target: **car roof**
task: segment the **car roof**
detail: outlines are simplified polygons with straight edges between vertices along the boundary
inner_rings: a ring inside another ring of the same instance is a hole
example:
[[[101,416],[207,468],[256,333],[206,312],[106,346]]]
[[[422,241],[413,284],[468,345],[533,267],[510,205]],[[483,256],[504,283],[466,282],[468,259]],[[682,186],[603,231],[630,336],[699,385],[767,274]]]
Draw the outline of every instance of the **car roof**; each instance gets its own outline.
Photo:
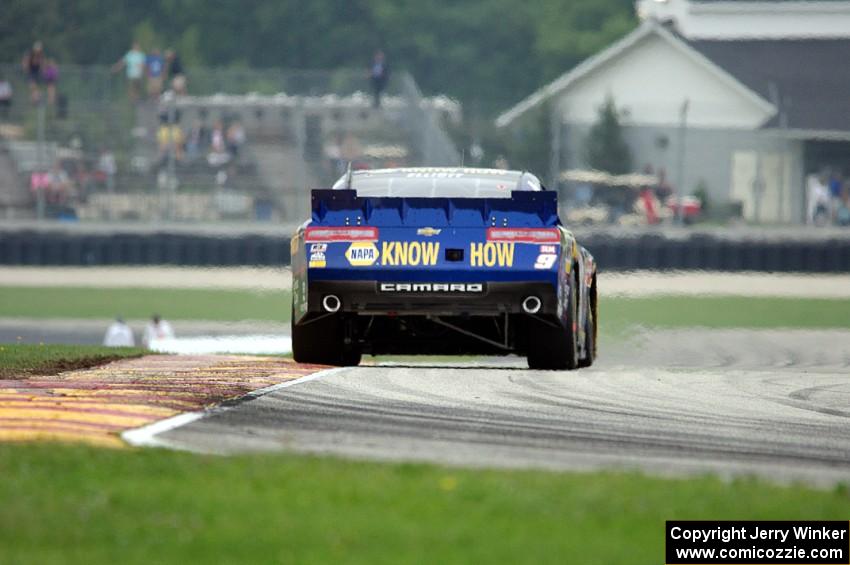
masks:
[[[398,168],[370,169],[355,170],[345,174],[333,185],[333,189],[342,189],[349,188],[358,179],[372,178],[379,179],[483,179],[491,178],[516,183],[517,189],[524,190],[543,190],[538,178],[532,174],[525,171],[489,168],[461,167],[400,167]],[[526,182],[522,182],[525,178]]]

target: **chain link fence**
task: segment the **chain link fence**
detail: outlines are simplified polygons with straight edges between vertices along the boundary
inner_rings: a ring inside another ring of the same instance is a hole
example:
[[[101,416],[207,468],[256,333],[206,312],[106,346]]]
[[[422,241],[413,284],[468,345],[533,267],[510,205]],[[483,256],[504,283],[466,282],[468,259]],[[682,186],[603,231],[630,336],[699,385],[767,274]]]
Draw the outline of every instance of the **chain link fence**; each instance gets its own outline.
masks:
[[[141,92],[134,101],[128,80],[106,67],[61,66],[53,94],[42,83],[34,91],[18,65],[0,65],[0,81],[8,81],[13,96],[0,111],[0,218],[23,220],[58,220],[92,222],[297,222],[309,212],[308,188],[330,185],[351,162],[355,167],[369,168],[406,165],[455,165],[460,158],[441,125],[442,120],[460,121],[460,105],[444,97],[424,98],[410,75],[398,72],[388,84],[377,106],[366,71],[345,69],[334,71],[222,69],[190,69],[186,94]]]

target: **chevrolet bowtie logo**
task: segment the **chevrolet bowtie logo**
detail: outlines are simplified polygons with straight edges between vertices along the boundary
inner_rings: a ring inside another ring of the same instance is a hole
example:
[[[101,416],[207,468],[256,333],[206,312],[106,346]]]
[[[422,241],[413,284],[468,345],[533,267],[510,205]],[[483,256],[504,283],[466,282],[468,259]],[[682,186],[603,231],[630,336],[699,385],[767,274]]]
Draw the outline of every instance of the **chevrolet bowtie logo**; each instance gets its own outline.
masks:
[[[427,236],[432,236],[437,235],[441,233],[441,229],[438,229],[430,227],[426,227],[424,228],[420,228],[416,231],[418,235]]]

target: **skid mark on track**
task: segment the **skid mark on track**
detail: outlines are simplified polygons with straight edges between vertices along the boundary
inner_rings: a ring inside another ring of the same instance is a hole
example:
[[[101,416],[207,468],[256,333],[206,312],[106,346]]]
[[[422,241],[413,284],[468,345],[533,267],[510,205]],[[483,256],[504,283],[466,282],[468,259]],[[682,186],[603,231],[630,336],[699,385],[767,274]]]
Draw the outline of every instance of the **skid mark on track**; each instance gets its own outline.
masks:
[[[290,360],[277,358],[238,356],[179,356],[157,355],[129,360],[123,360],[99,367],[47,376],[35,376],[21,380],[0,380],[0,441],[79,441],[104,446],[121,447],[125,445],[118,435],[121,431],[146,425],[185,412],[202,410],[245,395],[253,391],[303,377],[321,370],[322,366],[297,364]]]

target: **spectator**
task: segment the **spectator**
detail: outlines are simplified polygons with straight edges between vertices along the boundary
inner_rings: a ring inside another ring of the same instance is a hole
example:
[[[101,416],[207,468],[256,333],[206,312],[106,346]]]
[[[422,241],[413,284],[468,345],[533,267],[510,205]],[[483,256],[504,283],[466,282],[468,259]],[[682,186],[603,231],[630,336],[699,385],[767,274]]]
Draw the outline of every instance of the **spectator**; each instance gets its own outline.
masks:
[[[171,48],[165,53],[168,70],[168,74],[170,81],[172,90],[178,95],[183,95],[187,94],[187,81],[179,54]]]
[[[131,347],[135,346],[135,340],[132,330],[124,321],[121,317],[117,317],[115,321],[109,326],[104,337],[103,345],[107,347]]]
[[[30,180],[30,190],[34,199],[37,201],[41,198],[46,198],[47,191],[50,187],[50,175],[48,172],[40,171],[35,171],[31,173]]]
[[[164,339],[170,339],[175,337],[174,331],[169,323],[161,318],[158,314],[153,314],[151,321],[147,325],[144,331],[143,340],[143,345],[149,349],[154,341]]]
[[[223,123],[218,119],[214,125],[211,135],[210,152],[207,158],[209,164],[213,167],[219,167],[225,164],[230,160],[230,156],[227,150],[225,133]]]
[[[114,155],[108,148],[103,148],[100,152],[96,168],[98,175],[102,180],[107,190],[107,193],[111,194],[114,190],[114,181],[117,170],[116,160]]]
[[[49,105],[54,105],[56,102],[56,94],[57,84],[59,77],[59,69],[55,60],[51,58],[48,58],[42,71],[42,78],[47,90],[47,97]]]
[[[42,71],[45,61],[45,56],[42,41],[36,41],[31,49],[24,54],[22,61],[22,67],[28,78],[30,89],[31,100],[33,104],[39,103],[41,98],[41,93],[40,86],[42,79]]]
[[[70,178],[59,162],[56,162],[51,169],[47,177],[47,182],[46,199],[49,204],[63,204],[68,200],[71,195],[72,190],[72,186]]]
[[[829,215],[829,191],[821,176],[814,174],[810,174],[807,178],[807,223],[811,225],[824,225]]]
[[[125,68],[126,76],[128,83],[128,96],[131,102],[136,102],[139,98],[142,91],[142,84],[144,75],[146,59],[145,55],[141,50],[138,42],[133,42],[130,50],[118,61],[113,65],[112,69],[113,73]]]
[[[194,160],[199,156],[209,143],[209,132],[202,119],[196,119],[187,137],[186,147],[187,155],[190,160]]]
[[[829,204],[830,212],[830,217],[833,222],[837,220],[837,213],[842,201],[842,184],[840,176],[837,172],[832,172],[830,176],[828,185],[830,202]]]
[[[381,96],[387,85],[389,77],[389,68],[383,51],[379,50],[375,52],[369,73],[370,80],[372,84],[374,99],[374,108],[380,107],[381,101]]]
[[[13,97],[13,90],[11,82],[4,77],[0,77],[0,119],[6,120],[9,118]]]
[[[238,157],[239,151],[246,139],[246,136],[244,128],[238,120],[231,123],[226,132],[226,142],[228,151],[234,159]]]
[[[158,100],[163,88],[163,82],[165,71],[165,60],[158,48],[154,48],[147,56],[146,61],[148,95],[153,100]]]
[[[845,227],[850,226],[850,180],[844,182],[842,189],[840,204],[839,204],[836,216],[836,221],[839,226]]]
[[[169,123],[167,115],[164,114],[160,116],[160,125],[157,134],[160,162],[163,163],[169,158],[169,154],[173,151],[174,157],[179,161],[183,161],[184,134],[178,123]]]

